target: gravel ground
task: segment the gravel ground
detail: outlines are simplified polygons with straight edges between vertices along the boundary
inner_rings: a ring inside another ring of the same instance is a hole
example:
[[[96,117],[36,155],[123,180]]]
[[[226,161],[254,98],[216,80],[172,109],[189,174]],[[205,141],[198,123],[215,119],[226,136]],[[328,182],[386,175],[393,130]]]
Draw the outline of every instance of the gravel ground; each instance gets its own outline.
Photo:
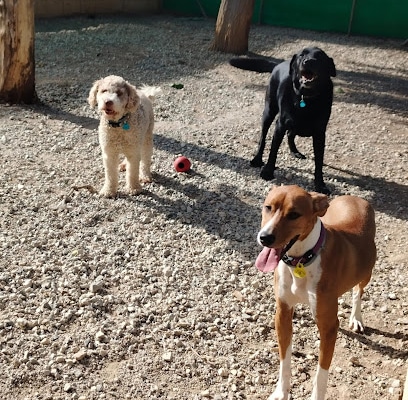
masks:
[[[41,104],[33,106],[0,106],[0,252],[0,389],[2,400],[37,399],[265,399],[272,392],[278,376],[278,358],[273,319],[275,307],[271,275],[258,273],[253,264],[260,249],[256,242],[262,201],[271,184],[258,178],[259,171],[248,166],[256,147],[267,75],[238,70],[228,65],[229,55],[208,51],[214,29],[213,20],[158,18],[82,18],[36,21],[36,83]],[[327,135],[325,178],[334,195],[355,194],[370,200],[376,209],[378,258],[373,277],[364,299],[366,335],[355,335],[346,328],[351,305],[349,294],[339,300],[340,329],[329,381],[328,399],[400,399],[407,367],[408,328],[407,173],[407,134],[408,54],[400,42],[259,26],[251,27],[250,51],[283,60],[307,45],[318,45],[334,58],[338,72],[335,82],[335,98]],[[103,170],[97,136],[97,116],[85,103],[93,81],[109,74],[121,75],[133,83],[161,86],[164,92],[156,101],[154,180],[139,197],[119,195],[117,199],[103,199],[88,189],[101,189]],[[293,399],[308,398],[317,361],[318,333],[307,306],[297,306],[294,324]],[[309,157],[305,160],[291,159],[286,144],[282,146],[278,158],[279,169],[274,184],[297,184],[312,190],[313,158],[311,139],[298,139],[299,149]],[[193,168],[190,174],[176,174],[171,165],[179,153],[191,158]]]

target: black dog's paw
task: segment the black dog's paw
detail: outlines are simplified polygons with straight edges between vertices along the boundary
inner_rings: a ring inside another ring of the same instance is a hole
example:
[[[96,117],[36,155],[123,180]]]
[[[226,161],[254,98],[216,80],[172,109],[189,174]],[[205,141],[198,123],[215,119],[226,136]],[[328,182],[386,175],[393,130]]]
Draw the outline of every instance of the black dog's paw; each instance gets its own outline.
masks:
[[[331,193],[331,192],[327,186],[326,186],[324,182],[320,182],[322,183],[315,183],[315,190],[320,193],[327,195],[330,195]]]
[[[262,167],[260,174],[261,178],[267,181],[274,179],[274,170],[271,170],[264,167],[263,169]]]
[[[250,161],[250,165],[253,167],[257,167],[258,168],[263,166],[264,165],[264,161],[263,163],[262,158],[256,157],[254,158]]]
[[[301,159],[306,159],[306,156],[305,156],[301,153],[297,151],[295,152],[291,152],[291,154],[294,158]]]

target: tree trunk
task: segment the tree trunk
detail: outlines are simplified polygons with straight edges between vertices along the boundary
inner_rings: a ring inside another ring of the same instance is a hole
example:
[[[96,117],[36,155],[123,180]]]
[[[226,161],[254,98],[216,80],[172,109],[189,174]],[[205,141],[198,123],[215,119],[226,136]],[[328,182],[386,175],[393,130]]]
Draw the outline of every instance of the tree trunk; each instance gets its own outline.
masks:
[[[242,54],[248,51],[248,41],[251,22],[255,0],[222,0],[219,10],[216,25],[214,41],[211,46],[211,49],[223,52],[237,54]]]
[[[0,102],[15,103],[33,103],[37,98],[35,91],[35,69],[34,46],[34,0],[0,0]]]

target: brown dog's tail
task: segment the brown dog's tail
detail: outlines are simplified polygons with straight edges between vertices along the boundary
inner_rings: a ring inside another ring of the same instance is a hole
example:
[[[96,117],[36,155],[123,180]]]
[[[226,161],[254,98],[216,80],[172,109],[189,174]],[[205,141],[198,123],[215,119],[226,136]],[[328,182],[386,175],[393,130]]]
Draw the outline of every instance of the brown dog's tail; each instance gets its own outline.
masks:
[[[278,63],[264,58],[256,57],[235,57],[229,60],[230,65],[241,69],[253,71],[263,73],[271,72]]]

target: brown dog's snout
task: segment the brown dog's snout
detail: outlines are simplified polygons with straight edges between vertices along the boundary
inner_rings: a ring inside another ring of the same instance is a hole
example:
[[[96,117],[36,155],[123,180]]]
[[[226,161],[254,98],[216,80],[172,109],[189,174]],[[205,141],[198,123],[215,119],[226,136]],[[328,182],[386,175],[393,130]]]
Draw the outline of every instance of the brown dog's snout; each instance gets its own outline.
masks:
[[[275,241],[276,238],[275,235],[271,234],[262,234],[259,236],[259,240],[262,245],[267,247],[272,245]]]

